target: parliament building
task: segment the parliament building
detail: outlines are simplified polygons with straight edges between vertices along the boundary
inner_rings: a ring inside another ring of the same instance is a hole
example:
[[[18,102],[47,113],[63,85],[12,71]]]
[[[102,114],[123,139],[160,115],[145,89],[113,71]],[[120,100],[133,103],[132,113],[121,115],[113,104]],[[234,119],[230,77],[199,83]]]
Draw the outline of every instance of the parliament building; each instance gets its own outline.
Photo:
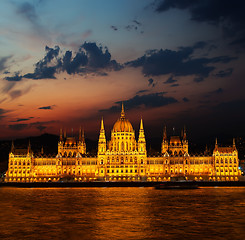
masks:
[[[109,142],[106,138],[103,119],[101,121],[101,125],[98,143],[98,149],[97,156],[90,156],[86,151],[86,146],[84,133],[80,128],[78,140],[74,137],[68,137],[61,130],[58,145],[58,155],[51,157],[44,154],[43,150],[37,154],[33,154],[30,143],[27,149],[16,149],[13,143],[9,155],[8,168],[5,179],[6,182],[35,182],[78,181],[169,181],[171,176],[184,176],[188,179],[192,180],[227,181],[238,181],[241,174],[239,166],[238,152],[235,145],[234,139],[231,147],[222,147],[218,146],[217,139],[212,154],[194,155],[190,155],[188,151],[188,142],[185,128],[181,137],[177,136],[167,136],[165,126],[161,148],[161,153],[157,156],[147,156],[145,133],[142,118],[140,121],[140,127],[138,136],[138,140],[136,140],[135,132],[130,122],[125,116],[123,105],[120,118],[115,123],[111,132],[111,138]]]

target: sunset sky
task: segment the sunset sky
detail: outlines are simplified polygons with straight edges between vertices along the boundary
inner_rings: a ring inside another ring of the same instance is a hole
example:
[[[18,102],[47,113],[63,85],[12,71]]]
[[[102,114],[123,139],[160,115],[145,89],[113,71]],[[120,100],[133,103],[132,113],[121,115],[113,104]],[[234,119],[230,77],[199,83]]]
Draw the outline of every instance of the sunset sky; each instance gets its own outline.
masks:
[[[233,137],[244,135],[245,131],[245,14],[245,2],[236,0],[107,0],[34,0],[30,1],[10,0],[0,0],[0,139],[12,139],[49,133],[58,134],[61,127],[66,128],[68,133],[73,129],[76,133],[81,125],[85,130],[86,138],[98,139],[101,118],[103,117],[108,138],[112,127],[120,114],[121,102],[125,104],[126,116],[131,122],[137,133],[142,115],[147,138],[161,137],[163,126],[167,125],[168,135],[173,134],[173,127],[178,134],[185,124],[188,136],[195,141],[203,137],[229,135]]]

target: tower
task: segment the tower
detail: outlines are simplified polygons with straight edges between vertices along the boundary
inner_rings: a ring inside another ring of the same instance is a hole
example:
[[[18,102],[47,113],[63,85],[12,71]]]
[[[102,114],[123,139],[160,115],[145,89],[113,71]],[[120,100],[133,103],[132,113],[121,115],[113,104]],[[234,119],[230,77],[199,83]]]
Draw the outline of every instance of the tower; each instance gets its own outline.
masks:
[[[102,118],[101,122],[101,126],[99,138],[98,147],[98,154],[104,154],[106,151],[106,141],[105,132],[103,118]]]
[[[183,134],[183,138],[182,142],[183,146],[183,149],[185,153],[188,153],[188,143],[186,131],[186,127],[184,125]]]
[[[143,121],[141,117],[140,126],[139,132],[138,143],[138,151],[140,155],[146,155],[146,144],[144,132],[143,125]]]
[[[162,153],[163,155],[166,151],[167,153],[168,148],[168,144],[167,135],[166,126],[164,126],[163,134],[162,149]]]
[[[78,149],[81,154],[86,154],[86,146],[84,134],[84,129],[82,130],[80,126],[79,133],[79,138],[78,145]]]

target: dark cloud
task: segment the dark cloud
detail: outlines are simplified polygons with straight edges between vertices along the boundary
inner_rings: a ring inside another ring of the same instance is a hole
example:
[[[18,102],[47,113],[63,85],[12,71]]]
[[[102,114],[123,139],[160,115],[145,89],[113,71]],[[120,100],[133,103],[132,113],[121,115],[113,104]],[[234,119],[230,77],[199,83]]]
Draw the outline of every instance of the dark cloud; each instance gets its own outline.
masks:
[[[34,118],[35,117],[30,117],[28,118],[19,118],[14,121],[11,122],[20,122],[27,121]]]
[[[41,131],[39,132],[41,132],[48,127],[41,125],[40,125],[35,127],[39,130]]]
[[[143,90],[139,90],[136,94],[141,94],[142,93],[149,92],[149,90],[145,90],[147,89]]]
[[[215,66],[210,66],[210,64],[221,63],[227,63],[237,58],[226,56],[220,56],[212,58],[193,58],[192,55],[197,48],[203,48],[207,43],[199,42],[190,47],[180,47],[178,51],[167,50],[150,50],[145,53],[145,55],[135,60],[126,63],[126,65],[133,67],[142,67],[142,72],[147,76],[156,76],[170,74],[174,76],[181,76],[196,75],[203,78],[208,77],[210,73],[215,69]]]
[[[42,106],[44,107],[40,107],[37,109],[48,110],[52,110],[53,108],[53,106]]]
[[[111,28],[112,29],[115,31],[119,30],[118,29],[117,27],[112,25]]]
[[[191,20],[199,22],[206,22],[213,25],[221,26],[223,31],[224,35],[229,37],[234,40],[232,40],[231,44],[238,44],[241,46],[245,47],[245,16],[244,12],[245,6],[245,2],[241,0],[230,1],[230,0],[194,0],[162,0],[156,8],[156,12],[162,12],[167,11],[172,8],[182,9],[182,10],[186,9],[189,10],[191,16]]]
[[[20,76],[18,71],[16,74],[15,72],[15,75],[11,77],[5,77],[4,79],[8,81],[21,81],[22,78],[21,74]]]
[[[171,87],[175,87],[179,86],[179,84],[172,84]]]
[[[22,4],[18,6],[17,13],[25,17],[28,21],[32,23],[37,21],[37,15],[35,9],[35,7],[29,3],[27,2],[26,2],[22,3]]]
[[[215,95],[223,93],[225,91],[221,88],[219,88],[213,91],[208,92],[204,97],[206,97],[207,98],[212,96]]]
[[[12,99],[18,98],[18,97],[22,96],[23,92],[20,90],[16,90],[12,91],[8,94],[10,95]]]
[[[11,125],[7,126],[9,127],[9,129],[16,131],[18,131],[28,128],[28,124],[13,124],[15,125]]]
[[[171,104],[178,102],[175,98],[171,97],[167,97],[163,96],[167,93],[161,92],[157,93],[155,93],[143,95],[137,95],[130,99],[123,101],[123,102],[125,106],[128,110],[138,108],[142,106],[146,107],[147,108],[152,108],[159,107]],[[111,112],[120,111],[122,101],[117,101],[119,102],[115,102],[116,106],[112,106],[112,107],[108,109],[102,110],[100,111],[107,111]]]
[[[177,80],[172,78],[174,77],[172,76],[168,78],[164,83],[164,84],[168,84],[172,83],[177,82]]]
[[[134,20],[130,22],[131,23],[126,26],[125,25],[125,29],[128,31],[133,31],[131,30],[136,31],[138,32],[139,30],[141,34],[142,33],[143,33],[142,27],[142,23],[138,22],[140,21]]]
[[[215,74],[216,77],[220,77],[221,78],[229,76],[232,74],[233,70],[232,68],[227,68],[229,69],[219,71],[219,72]]]
[[[4,116],[7,111],[4,109],[0,108],[0,120],[4,117],[6,116]]]
[[[15,86],[16,82],[7,82],[7,84],[3,87],[2,91],[3,93],[7,93]]]
[[[195,77],[193,81],[198,83],[199,82],[205,81],[204,80],[204,78],[202,77],[196,77],[196,79]]]
[[[152,85],[154,81],[151,77],[149,80],[148,78],[148,86]]]
[[[8,125],[9,129],[17,131],[20,131],[25,129],[34,127],[41,131],[41,132],[48,127],[44,125],[48,125],[53,123],[57,123],[58,121],[51,120],[53,121],[39,122],[35,122],[27,124],[16,124]]]
[[[189,102],[189,99],[185,97],[182,99],[184,102]]]
[[[41,24],[41,22],[36,10],[36,6],[34,5],[38,5],[38,3],[34,4],[30,4],[32,3],[26,1],[21,3],[18,3],[21,1],[15,1],[17,2],[13,2],[16,6],[17,7],[16,12],[17,14],[26,20],[35,32],[39,35],[43,37],[44,36],[49,37],[49,33],[47,29],[44,28]]]
[[[97,46],[97,44],[93,42],[86,42],[80,46],[79,51],[73,56],[72,51],[66,51],[62,57],[59,46],[56,46],[53,48],[46,46],[45,50],[46,54],[44,58],[35,64],[35,69],[33,73],[28,73],[23,76],[16,76],[5,79],[8,80],[20,79],[24,77],[32,79],[56,79],[55,74],[61,72],[66,72],[69,74],[85,74],[90,73],[102,76],[108,75],[105,71],[116,71],[120,70],[124,67],[114,60],[111,59],[111,55],[107,47]]]
[[[139,26],[143,25],[141,24],[143,23],[138,22],[140,21],[134,20],[132,21]]]
[[[7,68],[7,61],[13,56],[6,56],[8,57],[4,57],[0,58],[0,72],[3,71]]]
[[[24,75],[23,77],[27,78],[36,79],[55,79],[55,78],[54,74],[56,73],[58,64],[57,66],[58,57],[60,50],[59,46],[55,46],[55,48],[49,48],[47,45],[45,48],[46,54],[44,58],[35,64],[35,68],[34,73],[29,73]],[[52,63],[55,65],[53,66],[48,66],[53,62],[51,61],[56,60],[56,63]]]

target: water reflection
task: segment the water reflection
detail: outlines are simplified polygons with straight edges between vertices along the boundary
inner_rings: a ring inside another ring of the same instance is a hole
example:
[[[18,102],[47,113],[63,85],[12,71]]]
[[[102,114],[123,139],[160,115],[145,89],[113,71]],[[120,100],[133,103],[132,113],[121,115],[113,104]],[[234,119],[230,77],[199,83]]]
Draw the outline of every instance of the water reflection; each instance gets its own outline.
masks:
[[[0,239],[7,239],[110,239],[207,239],[211,238],[218,239],[245,239],[244,225],[245,221],[245,188],[203,188],[195,190],[161,191],[150,188],[80,188],[34,189],[0,188]]]

